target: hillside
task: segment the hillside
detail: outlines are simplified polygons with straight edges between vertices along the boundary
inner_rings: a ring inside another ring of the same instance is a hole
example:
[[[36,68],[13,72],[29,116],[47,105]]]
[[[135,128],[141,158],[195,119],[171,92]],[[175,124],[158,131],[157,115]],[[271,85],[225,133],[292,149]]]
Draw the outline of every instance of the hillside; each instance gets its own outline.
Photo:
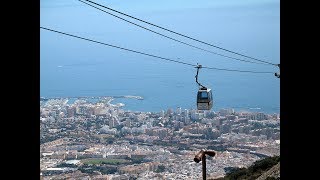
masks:
[[[278,179],[276,180],[280,179],[280,161],[279,163],[275,165],[270,169],[266,172],[264,173],[260,176],[259,177],[257,180],[265,180]]]
[[[280,156],[273,156],[275,157],[270,157],[254,162],[254,164],[247,168],[236,168],[231,172],[227,173],[225,177],[216,179],[214,180],[233,180],[237,179],[246,180],[276,180],[280,179]]]

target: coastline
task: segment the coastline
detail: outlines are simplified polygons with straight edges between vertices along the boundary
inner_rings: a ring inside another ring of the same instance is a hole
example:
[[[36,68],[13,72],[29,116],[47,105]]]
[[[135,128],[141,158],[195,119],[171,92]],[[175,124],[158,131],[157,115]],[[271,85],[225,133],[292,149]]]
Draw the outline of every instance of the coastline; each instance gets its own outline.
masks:
[[[143,103],[144,98],[142,96],[128,95],[124,95],[122,96],[79,96],[57,97],[46,97],[42,96],[40,97],[40,101],[46,101],[54,99],[65,99],[67,100],[67,104],[73,104],[75,101],[80,100],[84,100],[91,103],[96,103],[104,100],[108,100],[107,104],[110,106],[124,109],[125,111],[142,112],[161,112],[162,110],[166,111],[170,109],[175,109],[180,107],[183,109],[195,109],[191,107],[188,108],[180,106],[175,107],[159,108],[157,108],[161,110],[155,111],[149,111],[142,108],[136,108],[139,104]],[[218,111],[222,109],[233,109],[238,112],[247,112],[256,113],[260,112],[268,114],[280,114],[280,107],[269,108],[274,110],[273,111],[267,110],[266,109],[266,108],[256,106],[257,107],[215,107],[210,111]]]

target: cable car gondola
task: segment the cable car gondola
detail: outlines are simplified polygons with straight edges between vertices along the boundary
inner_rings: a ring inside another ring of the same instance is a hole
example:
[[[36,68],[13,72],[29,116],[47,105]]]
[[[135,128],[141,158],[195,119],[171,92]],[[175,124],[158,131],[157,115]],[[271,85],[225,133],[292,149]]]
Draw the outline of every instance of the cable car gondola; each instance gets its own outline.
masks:
[[[210,110],[212,107],[213,106],[212,93],[211,89],[209,89],[205,87],[201,87],[198,91],[197,98],[197,109],[200,110]]]
[[[212,108],[213,104],[213,98],[211,89],[208,88],[202,85],[198,82],[198,74],[199,70],[199,69],[203,66],[199,65],[195,68],[197,68],[196,81],[198,83],[199,87],[199,89],[197,95],[197,109],[200,110],[210,110]]]
[[[280,64],[276,65],[279,67],[279,73],[275,73],[275,76],[278,78],[280,78]]]

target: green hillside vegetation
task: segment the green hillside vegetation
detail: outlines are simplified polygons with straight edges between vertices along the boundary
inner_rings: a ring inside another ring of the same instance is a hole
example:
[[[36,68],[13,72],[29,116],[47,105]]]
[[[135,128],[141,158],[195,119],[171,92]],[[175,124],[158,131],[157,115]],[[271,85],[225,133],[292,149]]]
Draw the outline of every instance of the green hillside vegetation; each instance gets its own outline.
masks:
[[[275,157],[270,157],[254,162],[254,164],[247,168],[236,168],[231,172],[227,173],[225,177],[216,179],[217,180],[233,180],[237,179],[246,180],[254,180],[256,179],[271,168],[280,162],[280,156],[273,156]],[[266,179],[270,179],[269,180],[275,179],[276,178],[270,177]]]

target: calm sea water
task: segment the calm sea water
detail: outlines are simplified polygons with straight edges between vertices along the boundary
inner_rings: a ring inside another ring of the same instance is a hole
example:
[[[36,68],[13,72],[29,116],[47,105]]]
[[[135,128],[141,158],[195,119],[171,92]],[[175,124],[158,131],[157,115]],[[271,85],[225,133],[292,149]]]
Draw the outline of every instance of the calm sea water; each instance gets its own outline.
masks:
[[[116,99],[114,103],[120,102],[125,104],[124,109],[136,111],[150,111],[157,112],[171,108],[196,109],[196,95],[198,87],[195,81],[196,69],[192,67],[165,61],[104,46],[42,30],[40,30],[40,96],[50,97],[57,96],[65,97],[70,96],[101,96],[134,95],[142,96],[145,100],[125,99]],[[151,2],[137,1],[135,6],[130,6],[130,1],[121,2],[111,1],[110,6],[184,34],[239,52],[275,63],[280,63],[280,30],[279,3],[275,1],[263,1],[263,3],[254,3],[248,2],[240,5],[234,1],[237,5],[227,5],[221,1],[216,5],[211,1],[204,1],[196,6],[192,6],[193,1],[183,4],[170,4],[171,1],[166,1],[161,4],[156,5]],[[41,0],[41,26],[50,28],[119,46],[193,64],[199,63],[205,66],[223,68],[246,70],[278,72],[277,68],[264,65],[245,63],[228,59],[190,48],[133,26],[84,5],[79,2],[65,4],[65,1],[45,1]],[[259,111],[269,113],[280,113],[280,79],[275,78],[273,74],[254,74],[229,72],[200,69],[199,82],[213,90],[214,104],[213,110],[217,111],[222,108],[234,108],[238,110],[244,110]],[[220,53],[230,54],[186,40],[190,43]],[[139,2],[146,6],[138,6]]]
[[[92,66],[92,71],[87,70],[86,66],[75,68],[64,68],[58,67],[50,69],[54,75],[52,81],[42,81],[40,85],[41,87],[41,96],[49,97],[62,96],[60,97],[73,96],[106,96],[129,95],[135,95],[142,96],[145,100],[125,99],[117,99],[112,103],[117,103],[121,102],[125,104],[125,109],[136,111],[151,111],[158,112],[170,108],[175,109],[179,107],[186,109],[196,108],[196,100],[197,86],[194,78],[195,70],[190,67],[186,69],[182,66],[172,67],[172,64],[167,64],[159,65],[156,61],[154,65],[145,66],[142,68],[137,66],[131,65],[133,71],[127,71],[121,70],[121,67],[114,67],[114,70],[109,69],[110,64],[96,66]],[[279,112],[279,80],[265,75],[241,75],[212,71],[204,70],[199,74],[199,78],[213,90],[214,104],[213,110],[216,111],[222,108],[248,109],[251,108],[267,113]]]

